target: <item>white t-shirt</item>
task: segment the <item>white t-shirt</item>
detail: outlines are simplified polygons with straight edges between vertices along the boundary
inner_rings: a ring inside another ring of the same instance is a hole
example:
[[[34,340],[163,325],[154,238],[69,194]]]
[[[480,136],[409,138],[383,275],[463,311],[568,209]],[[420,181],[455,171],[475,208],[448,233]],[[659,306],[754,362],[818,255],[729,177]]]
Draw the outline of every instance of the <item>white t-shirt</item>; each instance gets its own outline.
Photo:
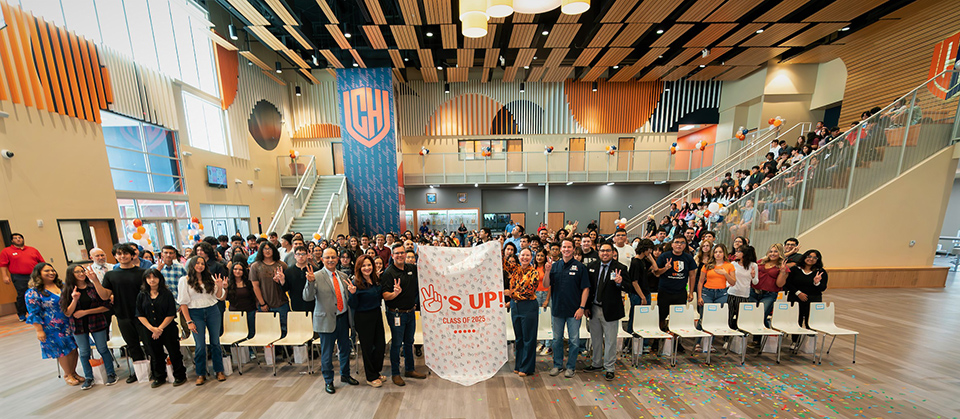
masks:
[[[749,268],[744,268],[739,261],[734,261],[736,283],[732,286],[728,288],[728,294],[749,299],[751,285],[756,285],[759,281],[758,272],[759,272],[757,263],[752,263]]]
[[[629,268],[633,257],[636,255],[635,249],[628,244],[626,244],[622,247],[614,245],[614,247],[618,254],[618,262]]]
[[[187,309],[192,309],[205,308],[216,305],[219,301],[217,297],[210,293],[205,293],[198,292],[192,287],[188,285],[188,280],[187,276],[182,276],[178,282],[178,295],[177,303],[180,305],[187,305]]]

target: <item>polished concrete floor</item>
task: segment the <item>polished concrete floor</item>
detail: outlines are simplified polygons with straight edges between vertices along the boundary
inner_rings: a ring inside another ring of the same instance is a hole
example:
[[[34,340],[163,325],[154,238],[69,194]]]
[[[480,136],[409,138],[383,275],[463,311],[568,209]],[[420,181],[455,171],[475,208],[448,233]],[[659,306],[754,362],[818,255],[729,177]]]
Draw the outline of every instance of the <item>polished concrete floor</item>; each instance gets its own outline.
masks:
[[[647,418],[675,417],[720,418],[759,417],[854,418],[858,417],[949,418],[960,416],[960,303],[960,292],[951,273],[946,289],[910,289],[828,290],[824,299],[837,304],[837,325],[860,331],[856,364],[851,364],[852,340],[840,337],[821,365],[812,364],[808,355],[786,355],[778,365],[773,354],[747,358],[746,366],[739,366],[739,356],[713,356],[713,365],[703,365],[704,355],[680,358],[675,369],[657,357],[645,356],[638,367],[629,366],[628,357],[620,360],[615,381],[605,381],[601,374],[580,372],[573,378],[551,377],[545,373],[552,366],[548,357],[538,357],[536,376],[521,378],[512,373],[512,360],[493,378],[468,388],[431,376],[425,380],[408,380],[405,388],[386,383],[382,388],[340,385],[335,396],[324,393],[320,375],[300,375],[301,368],[283,368],[275,378],[270,370],[249,366],[242,377],[235,373],[222,383],[213,381],[196,388],[190,380],[186,386],[151,389],[148,384],[120,384],[83,391],[58,379],[55,361],[42,359],[32,328],[9,316],[0,319],[0,417],[15,418],[35,416],[106,417],[258,418],[262,417],[401,418]],[[420,371],[427,371],[419,357]],[[126,378],[125,365],[119,374]]]

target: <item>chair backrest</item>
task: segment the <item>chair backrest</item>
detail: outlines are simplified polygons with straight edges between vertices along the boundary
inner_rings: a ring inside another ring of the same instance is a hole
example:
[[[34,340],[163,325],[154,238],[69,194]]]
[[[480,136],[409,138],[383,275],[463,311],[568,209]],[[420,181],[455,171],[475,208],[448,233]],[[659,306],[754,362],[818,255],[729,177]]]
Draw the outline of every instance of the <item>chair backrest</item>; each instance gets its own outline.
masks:
[[[288,332],[287,337],[293,339],[305,341],[310,339],[313,337],[312,316],[312,312],[290,312],[288,315]]]
[[[785,302],[775,302],[772,314],[771,323],[771,327],[778,329],[795,328],[799,326],[799,307],[798,305]]]
[[[811,329],[831,328],[835,328],[835,307],[833,303],[815,302],[810,304],[810,314],[808,322]]]
[[[711,330],[722,329],[728,329],[729,325],[728,318],[729,318],[728,309],[728,305],[716,303],[709,303],[704,305],[701,326],[702,328]]]
[[[280,321],[278,313],[272,312],[258,312],[256,314],[255,323],[256,327],[255,334],[255,338],[259,339],[274,340],[279,340],[281,336]]]
[[[246,312],[240,311],[238,312],[224,311],[223,328],[223,335],[231,335],[246,336],[248,332],[246,317]]]
[[[741,329],[761,329],[765,328],[763,321],[764,310],[756,305],[756,303],[746,302],[742,302],[737,316],[737,326]]]
[[[696,310],[692,310],[686,305],[670,305],[669,309],[670,313],[668,319],[668,329],[672,330],[684,328],[695,328],[694,322],[696,318]]]
[[[552,330],[552,318],[551,320],[552,315],[550,310],[540,309],[538,312],[538,330]]]
[[[634,322],[636,330],[659,330],[659,307],[656,305],[641,305],[634,308]]]
[[[118,318],[114,315],[115,316],[112,316],[110,337],[112,338],[117,337],[122,337],[121,332],[119,326]]]

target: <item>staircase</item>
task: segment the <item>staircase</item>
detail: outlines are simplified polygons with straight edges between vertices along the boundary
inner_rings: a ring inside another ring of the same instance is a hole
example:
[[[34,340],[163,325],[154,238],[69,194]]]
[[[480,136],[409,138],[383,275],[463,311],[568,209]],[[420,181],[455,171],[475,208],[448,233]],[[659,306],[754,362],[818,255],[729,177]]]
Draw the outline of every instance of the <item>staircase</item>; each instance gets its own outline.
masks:
[[[335,195],[341,192],[341,187],[345,178],[341,175],[335,176],[321,176],[317,180],[300,216],[295,216],[288,230],[296,232],[302,232],[305,236],[309,236],[318,231],[323,221],[323,219]]]
[[[725,173],[760,165],[765,159],[771,140],[792,139],[804,134],[813,128],[811,122],[801,122],[787,129],[769,129],[759,130],[748,135],[747,144],[743,147],[712,166],[703,170],[697,177],[681,185],[668,195],[628,220],[626,230],[630,236],[643,236],[645,223],[649,215],[653,215],[657,223],[665,216],[669,214],[671,203],[685,201],[691,202],[699,199],[701,189],[714,187],[719,185]]]
[[[931,91],[944,92],[940,85],[946,79],[956,83],[958,71],[944,71],[945,78],[936,77],[918,87],[838,138],[722,210],[724,219],[712,227],[719,243],[732,243],[735,236],[746,236],[761,255],[771,244],[800,235],[882,187],[960,139],[960,126],[956,119],[960,94],[944,100]],[[754,215],[750,223],[745,222],[751,211]]]

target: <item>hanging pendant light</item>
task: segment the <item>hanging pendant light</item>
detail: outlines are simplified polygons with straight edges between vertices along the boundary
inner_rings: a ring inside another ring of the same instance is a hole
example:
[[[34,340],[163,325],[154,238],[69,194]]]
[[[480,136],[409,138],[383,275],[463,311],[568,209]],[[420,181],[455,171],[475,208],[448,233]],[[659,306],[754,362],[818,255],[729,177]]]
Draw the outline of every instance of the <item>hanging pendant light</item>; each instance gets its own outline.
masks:
[[[589,10],[590,6],[590,0],[562,0],[561,9],[561,13],[569,15],[576,15],[581,14]]]
[[[512,0],[486,0],[487,6],[485,12],[489,17],[498,18],[510,16],[514,11],[513,5],[514,1]]]
[[[488,17],[486,13],[487,0],[461,0],[459,5],[460,9],[459,17],[462,23],[462,33],[465,37],[472,38],[480,38],[486,36],[487,32],[487,25]]]

